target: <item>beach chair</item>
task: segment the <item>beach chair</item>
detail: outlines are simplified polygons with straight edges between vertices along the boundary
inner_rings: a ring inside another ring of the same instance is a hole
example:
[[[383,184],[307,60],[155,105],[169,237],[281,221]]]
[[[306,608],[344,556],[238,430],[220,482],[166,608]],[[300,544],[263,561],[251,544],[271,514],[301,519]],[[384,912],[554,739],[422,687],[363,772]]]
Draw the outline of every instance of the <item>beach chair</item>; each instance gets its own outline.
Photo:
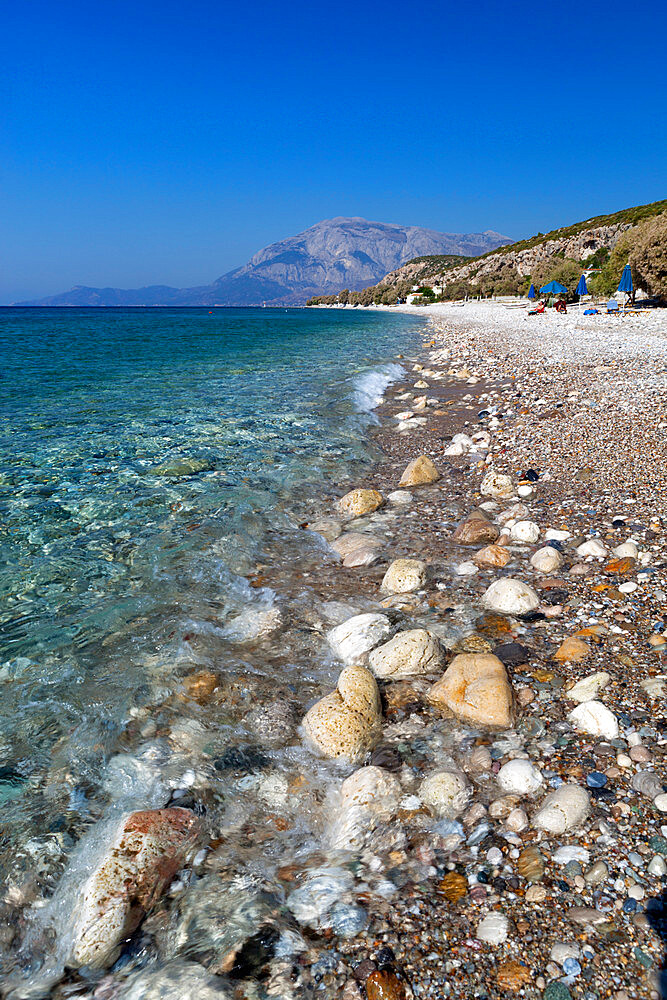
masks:
[[[619,314],[620,311],[618,302],[614,299],[610,299],[607,304],[607,314]]]

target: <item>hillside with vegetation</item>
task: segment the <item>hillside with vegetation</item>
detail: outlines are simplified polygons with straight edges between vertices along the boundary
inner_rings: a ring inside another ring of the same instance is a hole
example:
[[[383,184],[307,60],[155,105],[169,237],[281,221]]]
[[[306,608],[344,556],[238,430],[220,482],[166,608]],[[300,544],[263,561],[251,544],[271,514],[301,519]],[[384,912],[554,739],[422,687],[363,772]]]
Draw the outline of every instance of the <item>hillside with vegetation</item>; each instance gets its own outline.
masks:
[[[531,283],[537,288],[551,280],[557,280],[573,291],[583,270],[596,269],[588,281],[590,292],[607,296],[616,289],[624,266],[629,261],[636,285],[652,296],[667,300],[667,199],[593,218],[491,250],[473,259],[452,255],[431,255],[414,258],[386,276],[381,282],[356,293],[345,290],[338,294],[311,299],[308,304],[396,304],[417,290],[417,304],[458,299],[474,296],[526,295]]]

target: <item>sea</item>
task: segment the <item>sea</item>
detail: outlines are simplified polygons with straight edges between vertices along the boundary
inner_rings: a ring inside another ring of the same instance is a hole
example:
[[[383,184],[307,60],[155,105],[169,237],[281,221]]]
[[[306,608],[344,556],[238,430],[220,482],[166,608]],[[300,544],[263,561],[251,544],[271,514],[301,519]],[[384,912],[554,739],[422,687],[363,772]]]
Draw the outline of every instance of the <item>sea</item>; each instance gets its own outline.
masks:
[[[317,661],[321,640],[295,638],[302,626],[253,645],[253,624],[291,600],[310,608],[308,571],[294,590],[299,568],[327,558],[323,538],[300,527],[325,496],[341,495],[339,485],[362,480],[379,456],[369,431],[386,387],[405,373],[396,357],[419,348],[423,319],[362,309],[6,309],[0,309],[0,801],[1,814],[0,871],[18,912],[48,911],[73,860],[80,865],[96,830],[120,809],[161,807],[177,798],[203,813],[227,844],[234,878],[261,863],[237,832],[263,809],[271,795],[261,784],[268,767],[278,789],[306,767],[294,731],[270,751],[244,726],[244,714],[275,692],[307,704],[312,684],[333,665]],[[215,672],[226,695],[212,710],[187,697],[181,682],[192,671]],[[50,965],[18,936],[0,946],[6,972],[28,974]],[[316,834],[293,817],[272,865],[296,855]],[[149,943],[121,964],[157,961]]]

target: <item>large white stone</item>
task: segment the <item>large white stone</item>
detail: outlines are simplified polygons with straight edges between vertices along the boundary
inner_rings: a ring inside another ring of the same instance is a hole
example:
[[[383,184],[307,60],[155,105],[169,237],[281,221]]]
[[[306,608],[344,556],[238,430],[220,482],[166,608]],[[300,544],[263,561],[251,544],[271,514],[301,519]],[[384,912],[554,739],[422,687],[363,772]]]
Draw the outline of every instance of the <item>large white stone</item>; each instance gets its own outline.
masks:
[[[552,546],[544,546],[536,551],[531,557],[530,561],[532,566],[539,572],[545,574],[549,574],[558,570],[563,565],[563,558],[560,552]]]
[[[614,714],[601,702],[594,700],[588,700],[581,703],[569,713],[568,720],[579,730],[594,736],[600,736],[606,739],[615,739],[619,733],[618,723]]]
[[[471,790],[465,775],[459,772],[447,771],[442,771],[427,776],[422,782],[419,789],[419,798],[439,816],[453,819],[460,815],[465,809],[470,797]]]
[[[564,692],[564,696],[568,699],[579,703],[590,702],[597,698],[598,694],[609,684],[611,678],[609,674],[603,671],[598,671],[583,678],[574,684],[572,688]]]
[[[386,616],[374,612],[354,616],[332,629],[327,635],[327,641],[336,654],[346,663],[353,663],[389,637],[391,633],[391,624]]]
[[[510,532],[510,536],[512,540],[523,544],[533,544],[537,542],[540,534],[539,526],[535,522],[528,520],[518,520],[512,526]]]
[[[426,565],[423,561],[415,559],[397,559],[389,566],[383,578],[381,588],[386,592],[397,594],[412,592],[421,588],[425,583]]]
[[[613,550],[615,555],[620,558],[628,557],[636,559],[638,556],[638,546],[633,542],[627,541],[619,545]]]
[[[443,655],[438,639],[423,629],[414,629],[400,632],[387,642],[371,652],[368,661],[369,668],[376,677],[390,679],[401,679],[436,672],[442,663]]]
[[[514,759],[502,766],[497,775],[497,779],[502,789],[506,792],[520,795],[533,794],[542,786],[544,780],[540,770],[529,761],[524,759]]]
[[[494,581],[489,587],[482,598],[482,604],[487,610],[503,614],[521,615],[534,610],[539,606],[539,598],[533,589],[521,581],[508,577]]]
[[[550,833],[560,834],[576,828],[585,820],[590,810],[590,801],[589,796],[585,789],[578,785],[569,783],[562,785],[554,791],[548,794],[533,818],[533,825],[538,828]]]
[[[584,557],[590,556],[596,558],[605,558],[608,554],[608,550],[604,543],[597,538],[593,538],[579,545],[576,550],[579,556]]]

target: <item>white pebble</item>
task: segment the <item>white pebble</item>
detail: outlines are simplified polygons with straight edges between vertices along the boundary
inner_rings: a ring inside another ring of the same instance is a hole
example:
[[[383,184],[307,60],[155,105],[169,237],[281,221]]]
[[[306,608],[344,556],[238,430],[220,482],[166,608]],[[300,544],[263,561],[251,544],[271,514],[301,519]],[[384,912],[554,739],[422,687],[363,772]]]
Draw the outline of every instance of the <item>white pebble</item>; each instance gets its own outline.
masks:
[[[590,540],[579,545],[576,550],[578,554],[583,557],[590,556],[596,558],[605,558],[608,554],[608,548],[598,539],[590,539]]]
[[[529,520],[518,520],[512,525],[510,533],[512,540],[525,544],[534,544],[538,540],[540,532],[539,526],[536,523]]]
[[[656,808],[661,812],[667,812],[667,793],[662,793],[654,798],[653,803]]]
[[[531,794],[537,791],[543,783],[543,778],[541,773],[530,761],[522,759],[516,759],[510,761],[501,767],[497,775],[498,782],[504,791],[520,795]]]
[[[579,730],[594,736],[601,736],[607,739],[614,739],[618,737],[619,731],[617,719],[611,711],[599,701],[591,700],[580,704],[570,712],[567,718]]]
[[[489,914],[477,925],[476,939],[492,945],[496,945],[503,942],[507,939],[509,930],[509,922],[507,917],[503,914],[495,912]]]

